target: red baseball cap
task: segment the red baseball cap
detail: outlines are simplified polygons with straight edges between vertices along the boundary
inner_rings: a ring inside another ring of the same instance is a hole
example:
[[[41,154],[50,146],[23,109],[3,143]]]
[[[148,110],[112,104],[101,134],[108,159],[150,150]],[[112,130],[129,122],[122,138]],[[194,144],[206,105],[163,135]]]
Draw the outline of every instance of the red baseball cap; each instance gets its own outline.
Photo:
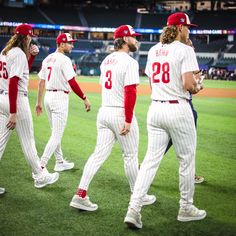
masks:
[[[184,25],[192,27],[197,27],[197,25],[193,24],[191,24],[189,19],[188,15],[182,12],[179,12],[172,14],[168,17],[167,21],[167,25]]]
[[[116,29],[114,33],[114,37],[115,39],[117,38],[121,38],[125,36],[132,36],[130,37],[137,36],[141,36],[141,34],[135,32],[132,26],[128,25],[122,25],[120,26]]]
[[[61,43],[74,42],[78,40],[74,39],[73,39],[69,33],[61,33],[63,34],[59,34],[56,40],[56,43],[60,44]]]
[[[35,37],[34,33],[33,35],[33,30],[31,25],[27,24],[20,24],[22,25],[18,25],[15,30],[15,34],[25,35],[25,36],[29,35],[33,37]]]

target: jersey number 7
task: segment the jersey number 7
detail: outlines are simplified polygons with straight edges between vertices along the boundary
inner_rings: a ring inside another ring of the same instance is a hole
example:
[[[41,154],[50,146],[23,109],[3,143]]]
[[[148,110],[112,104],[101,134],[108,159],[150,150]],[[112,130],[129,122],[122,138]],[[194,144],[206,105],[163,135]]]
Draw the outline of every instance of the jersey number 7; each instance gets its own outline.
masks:
[[[162,64],[158,62],[154,62],[152,65],[152,72],[153,70],[152,77],[152,82],[155,83],[160,83],[160,79],[156,79],[155,77],[157,76],[160,77],[157,75],[161,74],[161,81],[164,83],[169,83],[170,81],[170,76],[169,72],[170,70],[170,66],[168,62],[166,62]]]
[[[49,71],[48,78],[48,82],[50,79],[51,75],[52,67],[47,67],[47,68]]]

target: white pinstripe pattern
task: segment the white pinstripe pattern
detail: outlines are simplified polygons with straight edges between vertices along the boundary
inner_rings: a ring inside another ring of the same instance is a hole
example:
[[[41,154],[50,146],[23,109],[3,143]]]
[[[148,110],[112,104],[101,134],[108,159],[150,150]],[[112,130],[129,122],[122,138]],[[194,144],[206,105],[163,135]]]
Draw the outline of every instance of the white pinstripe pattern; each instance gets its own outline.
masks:
[[[0,63],[2,63],[2,69],[0,71],[0,89],[6,91],[8,91],[8,79],[4,79],[4,78],[8,78],[7,68],[6,63],[6,57],[4,55],[0,54]]]
[[[68,114],[69,98],[68,94],[66,94],[62,91],[57,91],[59,92],[46,92],[44,99],[44,103],[48,118],[51,128],[51,136],[46,146],[43,154],[41,160],[41,164],[42,166],[46,166],[53,153],[54,153],[55,156],[57,161],[59,161],[63,160],[63,154],[61,148],[61,141],[67,121]]]
[[[26,160],[31,167],[34,174],[38,174],[42,172],[40,165],[39,159],[35,145],[33,129],[33,123],[29,103],[28,98],[21,94],[18,94],[17,105],[18,106],[17,115],[16,131],[19,138],[24,155]],[[1,100],[0,103],[0,141],[0,160],[4,154],[4,150],[12,131],[7,128],[6,125],[8,121],[9,117],[9,101],[7,93],[6,95],[0,95]]]
[[[179,98],[183,98],[190,99],[189,92],[183,88],[183,83],[181,77],[182,73],[189,72],[199,70],[198,64],[197,62],[196,55],[192,47],[186,45],[178,41],[172,42],[174,43],[162,45],[160,42],[151,48],[148,54],[148,58],[147,63],[145,70],[146,75],[152,80],[153,74],[157,69],[156,66],[154,72],[152,67],[153,63],[158,62],[162,67],[164,63],[169,63],[169,73],[170,83],[163,83],[162,80],[163,72],[162,68],[160,68],[160,72],[154,78],[160,80],[162,82],[156,83],[152,83],[152,93],[151,97],[155,100],[174,100]]]
[[[20,48],[16,47],[13,47],[8,53],[6,57],[7,64],[8,78],[10,78],[16,76],[20,78],[20,79],[18,82],[18,91],[28,91],[29,71],[27,58],[25,54]]]
[[[130,207],[137,211],[141,211],[141,199],[147,192],[154,178],[171,137],[180,165],[179,170],[180,207],[185,209],[190,207],[193,203],[195,166],[196,134],[193,115],[189,104],[185,98],[189,99],[189,92],[183,88],[182,73],[198,70],[198,65],[196,60],[196,56],[192,48],[183,44],[178,41],[174,41],[173,43],[166,45],[159,43],[150,49],[148,55],[148,59],[145,72],[150,78],[152,87],[152,99],[158,101],[153,101],[149,108],[147,118],[148,140],[148,146],[146,155],[140,169],[135,185],[133,194],[130,201]],[[178,103],[171,104],[167,100],[178,100]],[[163,74],[165,75],[164,79],[167,79],[167,73],[168,71],[169,81],[163,80]],[[168,64],[168,69],[162,67],[163,64]]]
[[[116,140],[118,141],[121,147],[123,155],[124,161],[124,167],[126,176],[129,182],[130,188],[132,193],[138,171],[138,151],[139,133],[137,121],[134,115],[130,131],[127,135],[123,136],[120,135],[120,132],[124,124],[124,108],[105,107],[101,107],[98,114],[97,119],[97,142],[95,150],[93,154],[89,158],[84,168],[82,177],[80,182],[79,187],[80,188],[87,190],[91,181],[98,170],[102,165],[108,157]]]
[[[33,129],[33,124],[31,112],[28,97],[23,95],[22,91],[28,92],[27,91],[29,77],[29,73],[28,64],[26,56],[20,48],[16,47],[9,51],[5,58],[7,66],[8,78],[15,76],[19,77],[18,88],[19,91],[17,99],[17,116],[16,131],[18,135],[25,158],[28,163],[31,167],[34,174],[41,174],[42,170],[40,164],[35,145]],[[5,92],[1,95],[0,108],[0,160],[4,152],[5,147],[12,132],[11,130],[7,129],[6,125],[10,115],[9,110],[8,85],[8,80],[1,80],[0,89],[3,89]]]
[[[133,194],[131,198],[130,207],[138,211],[141,211],[141,199],[147,192],[154,178],[164,154],[170,138],[172,139],[175,151],[180,164],[179,174],[180,172],[180,206],[185,208],[190,206],[193,202],[194,186],[195,164],[196,134],[192,112],[190,107],[187,101],[183,100],[178,104],[173,104],[156,102],[152,102],[148,112],[147,120],[148,136],[148,147],[146,155],[140,169],[135,186]]]
[[[98,112],[97,121],[97,143],[93,154],[89,158],[84,168],[83,174],[79,186],[79,188],[87,190],[92,179],[98,170],[108,157],[116,140],[119,142],[123,153],[125,173],[129,183],[131,191],[132,193],[138,171],[138,152],[139,132],[136,118],[133,115],[130,132],[124,136],[121,136],[120,133],[125,123],[124,104],[124,87],[128,85],[139,84],[138,63],[125,52],[114,52],[104,59],[100,67],[101,70],[100,83],[102,87],[102,106]],[[105,87],[107,82],[109,86],[109,89]],[[107,77],[107,71],[110,71],[108,75]]]
[[[45,80],[47,90],[51,90],[55,89],[59,90],[70,91],[70,87],[68,83],[68,79],[69,80],[76,76],[76,75],[73,68],[72,63],[69,57],[61,53],[57,52],[56,52],[49,55],[43,60],[42,64],[42,68],[38,74],[39,78]],[[50,75],[50,79],[48,79],[49,77]]]
[[[51,136],[46,146],[43,154],[41,160],[41,165],[45,167],[54,152],[55,157],[58,162],[63,161],[63,153],[61,147],[61,141],[65,127],[67,122],[68,112],[69,96],[62,91],[71,91],[68,81],[76,75],[73,68],[72,63],[69,57],[59,52],[56,52],[49,55],[44,59],[42,64],[42,68],[38,75],[40,79],[45,80],[47,90],[58,90],[57,92],[47,91],[44,98],[44,103],[48,118],[51,129]]]
[[[124,87],[128,85],[139,84],[139,69],[138,62],[126,53],[124,52],[114,52],[107,56],[103,61],[100,67],[101,70],[100,83],[102,86],[102,106],[124,107]],[[112,85],[112,89],[106,89],[105,84],[108,80],[106,74],[109,70],[112,72],[111,77]]]

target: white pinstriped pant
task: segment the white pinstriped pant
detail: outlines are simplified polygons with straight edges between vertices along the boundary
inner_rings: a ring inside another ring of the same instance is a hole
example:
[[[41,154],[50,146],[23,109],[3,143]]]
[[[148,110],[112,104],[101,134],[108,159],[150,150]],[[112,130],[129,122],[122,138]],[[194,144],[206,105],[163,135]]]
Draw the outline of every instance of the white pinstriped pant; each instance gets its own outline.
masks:
[[[40,162],[35,145],[34,135],[33,128],[33,124],[31,112],[28,97],[23,95],[22,93],[18,93],[17,102],[17,114],[16,131],[19,138],[24,155],[26,160],[31,167],[34,174],[39,174],[43,171],[40,166]],[[8,94],[0,94],[0,161],[3,155],[6,145],[13,130],[9,130],[6,126],[9,118],[9,101]]]
[[[63,154],[61,148],[61,141],[67,121],[68,114],[69,98],[68,94],[67,94],[62,91],[57,91],[55,92],[51,91],[47,91],[44,98],[44,103],[48,118],[51,129],[51,136],[44,150],[44,152],[41,159],[41,164],[42,166],[46,166],[53,153],[55,155],[57,162],[63,161]]]
[[[93,154],[89,158],[86,163],[84,168],[82,177],[79,186],[79,188],[87,190],[91,181],[98,170],[109,156],[111,152],[113,146],[116,140],[118,141],[122,150],[124,161],[124,165],[125,173],[129,183],[131,191],[132,193],[138,171],[138,153],[139,131],[137,121],[135,116],[133,116],[130,132],[126,136],[121,136],[120,133],[123,127],[125,119],[124,114],[124,108],[112,107],[101,107],[98,113],[97,118],[97,143]]]
[[[180,200],[180,208],[187,208],[193,204],[194,186],[195,164],[196,138],[196,132],[193,115],[189,103],[185,100],[180,100],[179,104],[175,104],[156,102],[153,101],[149,108],[147,118],[148,140],[148,146],[146,155],[141,165],[130,202],[130,208],[132,208],[139,212],[141,209],[141,199],[147,192],[154,178],[164,154],[171,136],[176,154],[179,161],[179,178]]]

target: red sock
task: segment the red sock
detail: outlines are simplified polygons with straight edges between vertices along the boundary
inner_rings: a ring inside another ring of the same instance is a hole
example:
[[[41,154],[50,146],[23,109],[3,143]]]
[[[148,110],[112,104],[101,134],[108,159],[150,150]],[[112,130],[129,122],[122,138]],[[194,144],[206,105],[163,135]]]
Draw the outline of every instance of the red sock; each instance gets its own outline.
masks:
[[[78,188],[77,193],[76,191],[76,195],[78,195],[80,197],[85,198],[87,194],[87,191],[83,189]]]

